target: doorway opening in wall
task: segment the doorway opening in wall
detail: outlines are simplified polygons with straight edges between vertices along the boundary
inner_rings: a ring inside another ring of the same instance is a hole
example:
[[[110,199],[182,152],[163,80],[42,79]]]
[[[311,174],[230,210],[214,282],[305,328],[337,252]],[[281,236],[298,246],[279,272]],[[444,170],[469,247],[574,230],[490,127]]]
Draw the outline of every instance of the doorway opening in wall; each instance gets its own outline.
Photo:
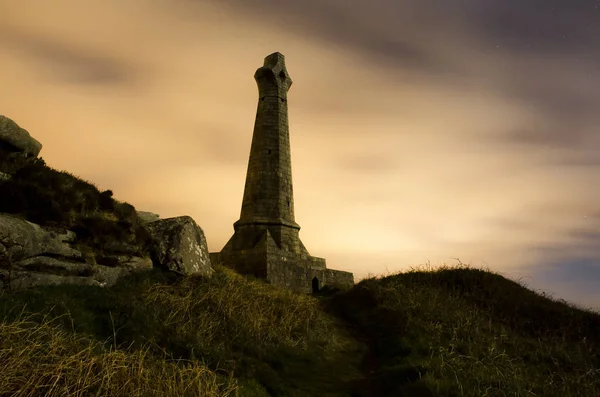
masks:
[[[315,276],[312,280],[312,292],[315,293],[319,292],[321,288],[320,282],[318,278]]]

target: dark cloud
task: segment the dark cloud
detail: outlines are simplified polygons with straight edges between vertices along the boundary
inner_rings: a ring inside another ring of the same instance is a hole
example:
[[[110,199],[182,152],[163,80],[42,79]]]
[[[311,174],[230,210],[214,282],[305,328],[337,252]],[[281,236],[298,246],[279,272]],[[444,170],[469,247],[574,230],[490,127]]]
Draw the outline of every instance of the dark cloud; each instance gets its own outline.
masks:
[[[559,50],[563,55],[574,54],[598,57],[600,53],[597,43],[600,36],[600,6],[596,0],[507,0],[503,1],[491,0],[473,0],[462,2],[471,16],[469,20],[473,25],[473,30],[485,34],[488,39],[513,51],[549,51],[555,53]],[[594,53],[584,53],[590,50]]]
[[[537,125],[525,126],[516,130],[507,131],[497,138],[515,144],[533,148],[546,148],[554,146],[562,148],[566,150],[560,155],[570,157],[569,149],[576,150],[587,143],[589,131],[587,131],[578,125],[557,120],[553,125]],[[581,152],[577,152],[576,155],[580,156]],[[562,160],[560,157],[555,160]]]
[[[575,149],[588,144],[590,122],[599,122],[600,97],[598,93],[600,77],[600,44],[600,3],[595,0],[535,0],[523,1],[467,0],[460,2],[464,10],[470,31],[475,35],[483,37],[490,47],[497,46],[509,56],[523,56],[541,61],[536,64],[514,62],[507,65],[503,79],[492,86],[498,94],[508,96],[525,105],[536,108],[552,121],[552,126],[533,126],[508,133],[503,137],[513,143],[540,146],[550,146]],[[590,158],[564,159],[567,163],[591,164],[597,163]]]
[[[569,167],[590,168],[600,168],[600,157],[598,153],[600,149],[600,142],[590,135],[590,130],[582,123],[575,121],[566,122],[558,117],[552,120],[552,125],[535,125],[514,130],[510,130],[487,139],[490,144],[501,144],[508,152],[516,146],[526,150],[530,150],[534,153],[540,153],[548,149],[561,149],[551,156],[544,156],[543,161],[544,165],[562,166],[564,170]]]
[[[533,147],[552,146],[557,145],[578,146],[585,140],[585,134],[575,133],[565,133],[565,130],[561,128],[551,128],[536,126],[532,126],[528,128],[523,128],[506,132],[499,137],[502,140],[506,140],[520,145]]]
[[[531,65],[509,62],[500,79],[496,79],[497,70],[475,72],[465,55],[440,52],[438,43],[450,43],[477,37],[479,48],[473,48],[471,56],[496,53],[505,57],[522,55],[532,58],[562,60],[578,74],[587,73],[590,87],[600,79],[600,67],[590,71],[589,64],[600,62],[600,4],[594,0],[454,0],[424,0],[408,3],[389,0],[373,0],[368,2],[352,0],[305,0],[301,2],[287,0],[222,0],[266,19],[271,23],[284,23],[286,28],[303,36],[312,35],[353,51],[356,55],[368,58],[379,65],[417,70],[427,74],[432,80],[439,77],[458,83],[480,82],[491,94],[508,95],[535,106],[552,117],[562,115],[578,118],[595,114],[600,104],[596,89],[583,92],[578,88],[572,89],[546,69],[533,70]],[[581,69],[577,69],[576,62],[581,62]]]
[[[565,235],[569,240],[563,243],[542,244],[531,245],[530,250],[545,254],[547,258],[553,258],[544,263],[544,270],[547,266],[551,269],[555,268],[564,271],[569,268],[566,264],[573,263],[573,266],[582,265],[590,266],[598,269],[599,278],[600,276],[600,246],[597,241],[600,241],[600,219],[593,215],[589,217],[590,221],[590,226],[586,228],[580,227],[565,231]],[[552,272],[559,272],[559,270],[552,270]]]
[[[367,2],[354,0],[305,0],[301,2],[287,0],[221,0],[261,16],[284,22],[287,28],[303,34],[311,34],[334,41],[340,45],[351,47],[370,56],[379,55],[398,65],[418,67],[433,72],[448,72],[452,66],[452,60],[439,58],[429,47],[428,41],[421,40],[425,32],[435,32],[440,42],[456,39],[457,31],[480,38],[493,49],[499,46],[514,52],[559,52],[588,59],[600,59],[600,48],[597,44],[600,33],[600,6],[596,0],[509,0],[505,1],[491,0],[423,0],[411,3],[388,0],[374,0]]]
[[[523,85],[516,84],[521,87],[517,89],[518,95],[523,101],[533,103],[541,107],[549,114],[555,116],[565,116],[586,121],[590,116],[597,115],[600,104],[600,98],[594,90],[581,90],[580,86],[578,90],[572,88],[563,81],[558,82],[546,79],[540,81],[536,81],[532,77],[530,84]],[[590,77],[590,84],[587,88],[592,88],[595,82]],[[535,73],[534,69],[531,73]]]
[[[581,296],[585,295],[598,294],[598,285],[600,285],[600,262],[596,259],[571,259],[570,259],[547,263],[542,267],[535,269],[532,275],[533,279],[536,280],[536,284],[561,286],[568,285],[577,285],[577,291],[572,291],[572,293]],[[595,306],[599,307],[597,301]]]
[[[575,148],[589,144],[589,125],[600,123],[600,98],[598,94],[600,87],[600,69],[593,73],[580,70],[571,64],[565,64],[565,71],[571,67],[570,72],[559,76],[555,76],[546,70],[521,67],[511,81],[496,85],[496,91],[500,94],[513,99],[524,106],[531,107],[543,114],[548,122],[541,125],[524,126],[517,131],[508,131],[504,138],[517,144],[531,145],[558,146],[564,148]]]
[[[16,31],[0,25],[0,45],[4,44],[33,58],[43,72],[52,73],[52,78],[73,84],[96,85],[123,85],[130,84],[136,80],[136,71],[129,65],[111,58],[103,56],[95,52],[44,37]]]
[[[412,68],[443,75],[455,73],[451,63],[446,62],[421,43],[418,36],[411,34],[404,27],[406,22],[413,18],[412,13],[406,13],[404,9],[391,2],[385,1],[362,2],[364,1],[306,0],[301,2],[269,0],[224,0],[225,3],[233,4],[249,12],[270,20],[268,23],[283,23],[287,29],[304,37],[308,35],[332,42],[337,46],[352,49],[359,56],[363,54],[375,63],[385,62],[397,66]],[[378,30],[378,26],[385,27],[385,31]],[[421,15],[422,20],[427,15]]]

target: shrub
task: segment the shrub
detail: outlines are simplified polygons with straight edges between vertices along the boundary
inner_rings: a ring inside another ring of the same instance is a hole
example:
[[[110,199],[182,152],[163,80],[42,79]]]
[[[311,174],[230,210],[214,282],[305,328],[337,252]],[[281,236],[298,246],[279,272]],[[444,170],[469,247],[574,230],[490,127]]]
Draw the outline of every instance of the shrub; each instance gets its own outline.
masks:
[[[79,241],[87,243],[96,248],[102,248],[103,245],[111,241],[126,241],[130,239],[130,231],[128,226],[118,222],[109,219],[99,214],[78,219],[75,224],[71,229],[77,236]]]
[[[126,221],[132,224],[137,224],[137,213],[134,206],[128,203],[124,202],[122,203],[116,203],[114,206],[114,213],[118,219],[122,221]]]
[[[113,192],[110,190],[106,190],[100,193],[98,201],[99,205],[99,209],[103,211],[114,211],[115,207],[115,204],[113,198],[112,200]]]
[[[11,179],[11,180],[0,182],[0,212],[18,215],[20,215],[33,222],[41,224],[68,224],[72,221],[71,216],[71,211],[65,206],[63,201],[56,199],[56,195],[52,192],[36,184],[30,182],[17,179]]]

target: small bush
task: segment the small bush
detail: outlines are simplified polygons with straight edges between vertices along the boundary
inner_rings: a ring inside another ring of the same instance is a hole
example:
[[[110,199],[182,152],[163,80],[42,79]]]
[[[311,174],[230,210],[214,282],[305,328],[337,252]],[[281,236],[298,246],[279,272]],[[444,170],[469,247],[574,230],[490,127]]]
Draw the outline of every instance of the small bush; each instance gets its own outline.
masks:
[[[37,184],[26,181],[15,179],[0,182],[0,212],[18,215],[21,215],[32,222],[44,225],[49,224],[68,224],[73,221],[70,209],[63,201],[57,199],[55,193],[48,190]]]
[[[113,199],[112,200],[113,193],[111,190],[107,190],[100,193],[98,200],[99,205],[99,209],[103,211],[114,211],[115,207],[115,203]]]
[[[124,203],[116,203],[114,207],[114,213],[119,220],[127,222],[135,225],[137,222],[137,213],[134,206],[128,203],[122,202]]]
[[[99,208],[100,194],[98,190],[94,185],[79,179],[69,173],[55,170],[47,166],[41,158],[24,166],[16,171],[11,180],[1,182],[0,187],[0,212],[23,215],[27,220],[44,225],[52,224],[71,227],[78,217],[82,217],[97,212]]]
[[[88,217],[78,219],[71,230],[75,232],[79,241],[89,244],[92,247],[101,248],[108,243],[115,242],[120,242],[124,243],[133,242],[135,237],[131,229],[131,225],[125,222],[111,220],[100,214],[96,214]]]

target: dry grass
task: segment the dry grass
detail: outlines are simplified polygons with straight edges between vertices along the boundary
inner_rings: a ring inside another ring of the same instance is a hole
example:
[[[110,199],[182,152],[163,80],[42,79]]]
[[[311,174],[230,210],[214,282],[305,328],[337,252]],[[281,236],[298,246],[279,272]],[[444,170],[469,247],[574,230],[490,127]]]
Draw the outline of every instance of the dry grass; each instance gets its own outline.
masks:
[[[285,397],[456,396],[514,396],[575,397],[600,395],[600,315],[553,300],[490,271],[462,267],[415,270],[362,281],[353,288],[329,297],[305,296],[243,277],[228,269],[218,268],[213,277],[165,275],[159,271],[124,279],[113,288],[63,286],[45,287],[0,296],[0,374],[0,396],[196,396]],[[24,315],[21,306],[34,314]],[[358,339],[369,346],[364,349]]]
[[[250,282],[242,276],[229,269],[224,268],[208,283],[201,277],[184,277],[176,285],[168,286],[157,284],[152,286],[145,295],[144,301],[148,305],[153,305],[166,326],[175,329],[177,333],[192,335],[206,343],[214,343],[221,339],[223,334],[227,333],[227,343],[242,343],[255,346],[281,346],[306,349],[311,340],[324,340],[327,335],[328,348],[334,348],[337,340],[334,326],[330,318],[324,314],[317,300],[310,296],[298,294],[284,289],[277,288],[261,282]]]
[[[216,374],[197,362],[175,362],[149,357],[144,350],[129,352],[117,349],[106,351],[103,345],[89,338],[65,331],[63,328],[45,319],[40,322],[31,320],[31,315],[12,322],[0,323],[0,395],[15,397],[38,396],[193,396],[221,397],[233,396],[237,387],[234,378],[229,378],[227,384],[219,384]]]
[[[178,277],[169,281],[152,280],[152,276],[138,274],[110,289],[93,287],[57,286],[41,287],[0,297],[0,319],[5,314],[0,357],[0,395],[103,395],[126,396],[143,395],[188,396],[273,396],[343,396],[344,383],[358,376],[356,367],[361,355],[356,350],[355,342],[335,326],[334,319],[323,311],[317,299],[247,279],[228,269],[220,268],[210,279],[199,276]],[[26,321],[14,310],[20,306],[30,314]],[[2,364],[12,369],[3,371]],[[28,385],[19,390],[18,384]]]
[[[600,396],[600,315],[541,295],[495,273],[460,264],[452,269],[444,266],[437,269],[413,270],[384,277],[364,280],[346,295],[337,298],[338,309],[372,339],[372,350],[379,363],[374,369],[373,382],[378,384],[379,395],[399,395],[417,387],[436,396],[555,396],[565,397]]]

